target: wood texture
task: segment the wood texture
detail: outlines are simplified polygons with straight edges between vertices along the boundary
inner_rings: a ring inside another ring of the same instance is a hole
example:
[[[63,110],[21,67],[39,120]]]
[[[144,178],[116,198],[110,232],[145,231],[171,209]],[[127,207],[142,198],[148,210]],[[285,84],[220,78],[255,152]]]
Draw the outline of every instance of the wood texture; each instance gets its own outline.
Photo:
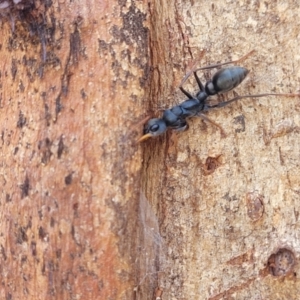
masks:
[[[186,99],[177,89],[182,77],[196,62],[200,66],[237,59],[255,48],[256,53],[242,63],[251,71],[247,80],[235,90],[241,95],[268,92],[294,92],[299,90],[299,5],[296,0],[280,1],[149,1],[62,1],[28,1],[29,5],[0,9],[1,21],[1,168],[0,179],[2,184],[0,229],[2,299],[154,299],[155,293],[163,299],[299,299],[299,288],[299,138],[299,99],[282,97],[246,99],[225,108],[209,112],[208,116],[223,126],[227,134],[223,139],[218,128],[198,119],[192,119],[188,132],[167,134],[139,145],[135,143],[144,116],[159,116],[162,110]],[[198,89],[192,80],[186,86],[193,94]],[[202,74],[203,82],[212,76],[213,71]],[[234,96],[232,92],[216,99],[220,101]]]
[[[132,299],[135,285],[135,241],[138,204],[140,157],[135,141],[137,136],[135,125],[139,120],[144,87],[147,76],[147,31],[143,3],[123,3],[115,1],[36,1],[36,7],[13,6],[3,11],[1,29],[1,185],[1,280],[0,299]]]
[[[164,239],[164,254],[163,263],[157,270],[158,285],[164,289],[162,299],[299,299],[299,233],[299,124],[299,98],[267,97],[258,99],[246,99],[222,109],[208,112],[208,116],[224,128],[228,136],[222,139],[219,129],[197,118],[190,120],[189,131],[181,133],[168,133],[162,137],[151,140],[144,145],[144,191],[157,216],[161,234]],[[150,107],[155,115],[161,115],[157,108],[170,107],[186,99],[177,89],[182,77],[196,63],[200,66],[237,59],[254,49],[256,53],[241,64],[250,70],[249,78],[235,90],[240,95],[267,92],[294,92],[299,90],[300,67],[299,52],[299,18],[300,8],[297,0],[284,1],[153,1],[150,6],[151,26],[150,34],[153,72]],[[198,89],[192,77],[190,83],[185,86],[194,94]],[[212,70],[201,76],[204,82],[216,71]],[[216,99],[220,101],[232,98],[233,92]],[[140,299],[152,299],[149,292],[145,293]]]

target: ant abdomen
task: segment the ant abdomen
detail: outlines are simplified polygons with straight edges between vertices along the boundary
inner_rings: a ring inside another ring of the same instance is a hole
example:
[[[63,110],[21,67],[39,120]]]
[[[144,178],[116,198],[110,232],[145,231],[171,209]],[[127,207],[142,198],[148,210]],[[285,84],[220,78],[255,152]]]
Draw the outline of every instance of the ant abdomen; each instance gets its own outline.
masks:
[[[229,91],[233,89],[241,83],[245,78],[249,72],[246,68],[242,67],[234,66],[236,67],[233,67],[222,69],[215,73],[211,81],[207,83],[205,89],[208,95],[214,95],[218,93],[221,93]]]

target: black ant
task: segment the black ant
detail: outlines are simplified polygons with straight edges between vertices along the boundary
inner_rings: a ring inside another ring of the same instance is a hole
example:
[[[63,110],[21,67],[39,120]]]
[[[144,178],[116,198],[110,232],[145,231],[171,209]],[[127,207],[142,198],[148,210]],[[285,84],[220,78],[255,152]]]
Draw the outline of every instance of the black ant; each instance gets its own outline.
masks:
[[[167,131],[168,128],[178,131],[182,131],[188,128],[187,118],[198,116],[212,123],[220,128],[223,133],[223,128],[211,120],[201,112],[205,112],[215,108],[223,107],[237,100],[245,98],[255,98],[267,96],[289,96],[291,97],[300,96],[300,94],[288,94],[270,93],[251,95],[245,95],[234,97],[233,99],[213,105],[208,105],[207,101],[208,97],[219,93],[223,93],[231,90],[238,86],[245,78],[249,72],[246,68],[236,66],[222,69],[216,72],[210,81],[203,85],[200,80],[197,74],[197,71],[207,69],[215,68],[223,65],[230,64],[243,60],[254,52],[254,50],[238,60],[212,65],[196,69],[190,72],[194,73],[195,78],[200,90],[194,97],[182,87],[183,84],[191,74],[187,74],[181,83],[179,89],[189,98],[182,103],[164,111],[162,118],[158,118],[150,119],[146,125],[144,131],[144,135],[137,141],[141,142],[151,137],[155,137],[160,135]]]

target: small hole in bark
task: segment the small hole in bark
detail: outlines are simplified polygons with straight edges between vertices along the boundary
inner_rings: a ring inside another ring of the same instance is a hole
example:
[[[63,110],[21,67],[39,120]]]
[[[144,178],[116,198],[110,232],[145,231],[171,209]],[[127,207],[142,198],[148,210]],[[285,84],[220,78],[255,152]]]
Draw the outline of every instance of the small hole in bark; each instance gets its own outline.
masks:
[[[278,250],[275,254],[273,254],[269,257],[268,262],[269,273],[274,276],[286,276],[292,273],[293,269],[295,265],[295,255],[289,249],[283,248]]]
[[[207,175],[212,174],[222,163],[221,155],[219,155],[215,157],[207,157],[205,164],[204,163],[203,168],[205,175]]]

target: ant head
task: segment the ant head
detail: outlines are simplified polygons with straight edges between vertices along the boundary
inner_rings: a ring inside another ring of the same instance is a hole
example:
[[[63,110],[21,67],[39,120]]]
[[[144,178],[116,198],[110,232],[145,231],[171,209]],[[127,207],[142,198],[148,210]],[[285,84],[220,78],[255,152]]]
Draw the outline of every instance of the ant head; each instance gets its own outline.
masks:
[[[155,137],[160,135],[164,133],[167,129],[167,126],[164,120],[155,118],[156,119],[150,119],[146,125],[145,124],[144,135],[137,141],[140,142],[141,142],[151,137]]]

